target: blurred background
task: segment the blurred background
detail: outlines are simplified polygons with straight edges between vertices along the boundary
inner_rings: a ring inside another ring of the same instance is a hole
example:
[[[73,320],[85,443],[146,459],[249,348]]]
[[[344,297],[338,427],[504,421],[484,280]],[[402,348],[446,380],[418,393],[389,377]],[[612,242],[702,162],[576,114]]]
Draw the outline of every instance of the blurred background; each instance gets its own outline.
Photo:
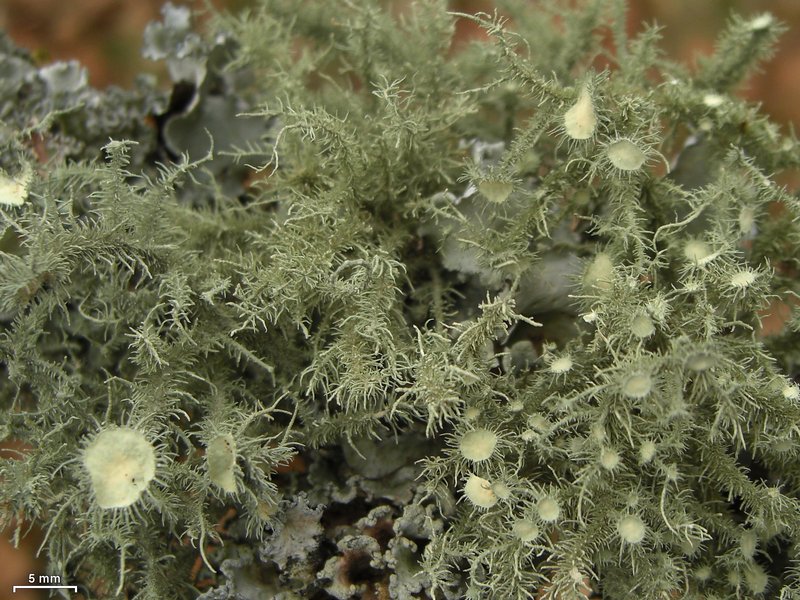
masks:
[[[154,63],[142,59],[139,53],[143,29],[149,21],[159,18],[163,0],[0,0],[0,25],[17,44],[28,49],[42,65],[57,60],[76,59],[89,69],[91,85],[100,88],[110,85],[129,86],[137,73],[148,72],[159,75],[167,86],[166,76]],[[785,129],[791,126],[800,129],[800,0],[629,0],[629,28],[632,34],[639,30],[641,22],[655,22],[664,27],[662,47],[669,56],[691,65],[696,56],[711,53],[715,36],[731,13],[753,15],[768,11],[791,28],[781,39],[776,57],[763,67],[763,71],[741,86],[739,93],[749,100],[762,103],[764,111]],[[29,574],[46,574],[44,564],[33,556],[41,540],[41,533],[33,529],[17,550],[8,543],[10,532],[0,533],[0,598],[27,600],[46,598],[46,594],[21,592],[11,595],[11,585],[26,583]],[[468,12],[493,9],[491,0],[450,0],[453,10]],[[255,0],[207,0],[213,7],[235,11],[252,4]],[[462,23],[456,35],[469,36],[475,33],[467,23]],[[174,2],[201,8],[206,2]],[[798,178],[783,181],[797,189]],[[396,4],[407,3],[411,0],[391,0]],[[7,451],[0,447],[0,456]]]
[[[0,27],[8,31],[16,42],[32,51],[42,63],[58,60],[76,59],[89,68],[91,85],[102,87],[110,84],[129,85],[140,71],[158,72],[152,63],[141,58],[139,52],[142,31],[149,21],[158,18],[163,0],[0,0]],[[715,36],[730,13],[755,14],[768,11],[793,28],[782,37],[777,57],[741,91],[747,98],[763,102],[764,110],[781,124],[800,123],[800,0],[629,0],[629,27],[634,33],[642,22],[656,22],[664,27],[663,49],[671,56],[691,64],[695,56],[711,52]],[[452,9],[467,12],[492,9],[492,0],[450,0]],[[207,0],[212,6],[234,10],[253,4],[255,0]],[[394,4],[407,3],[411,0],[389,0]],[[205,1],[193,4],[201,8]],[[175,3],[193,5],[192,1]]]

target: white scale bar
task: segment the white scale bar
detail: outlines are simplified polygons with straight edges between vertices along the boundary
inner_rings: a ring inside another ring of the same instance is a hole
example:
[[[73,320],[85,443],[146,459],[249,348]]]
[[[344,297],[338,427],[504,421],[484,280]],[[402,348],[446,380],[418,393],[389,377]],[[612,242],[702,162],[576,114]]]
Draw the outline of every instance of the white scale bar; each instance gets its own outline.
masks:
[[[70,589],[77,593],[77,585],[70,586],[54,585],[16,585],[12,587],[14,594],[19,589]]]

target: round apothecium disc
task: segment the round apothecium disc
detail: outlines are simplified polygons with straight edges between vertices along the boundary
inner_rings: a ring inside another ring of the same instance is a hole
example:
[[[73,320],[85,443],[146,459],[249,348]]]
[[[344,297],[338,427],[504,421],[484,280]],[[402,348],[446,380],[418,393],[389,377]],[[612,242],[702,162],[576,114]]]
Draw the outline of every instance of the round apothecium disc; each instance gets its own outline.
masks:
[[[465,434],[461,439],[459,446],[460,451],[463,457],[472,461],[482,461],[487,459],[493,454],[498,440],[497,436],[494,432],[484,429],[476,429]]]
[[[595,131],[597,123],[597,119],[592,98],[588,89],[585,85],[581,90],[577,100],[564,115],[564,128],[568,136],[575,140],[584,140],[592,137]]]
[[[141,432],[127,427],[102,430],[83,452],[83,463],[90,476],[97,504],[103,509],[128,507],[136,502],[155,475],[155,452],[153,447]]]
[[[489,481],[476,475],[472,474],[468,479],[464,487],[464,492],[467,498],[475,505],[482,508],[491,508],[499,501],[495,494]]]
[[[617,524],[617,530],[621,538],[626,542],[630,544],[638,544],[644,539],[646,532],[646,527],[641,518],[635,515],[627,515],[620,519]]]
[[[614,167],[624,171],[633,171],[639,169],[646,161],[646,154],[633,142],[626,139],[620,139],[607,146],[606,151],[607,157]]]

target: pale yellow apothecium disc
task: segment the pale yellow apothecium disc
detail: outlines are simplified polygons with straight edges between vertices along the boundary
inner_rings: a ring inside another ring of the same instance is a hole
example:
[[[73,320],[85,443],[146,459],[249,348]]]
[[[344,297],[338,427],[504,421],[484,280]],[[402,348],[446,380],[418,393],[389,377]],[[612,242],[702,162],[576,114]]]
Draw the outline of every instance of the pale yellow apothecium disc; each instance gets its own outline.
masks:
[[[208,469],[208,474],[211,481],[227,493],[236,493],[235,467],[236,457],[236,445],[232,435],[218,435],[209,442],[206,452],[206,456]]]
[[[28,190],[32,177],[32,169],[27,165],[18,176],[12,177],[0,171],[0,205],[13,206],[19,206],[23,204],[28,195]]]
[[[154,448],[141,432],[130,428],[122,427],[101,431],[83,453],[83,463],[90,476],[97,504],[104,509],[127,507],[136,502],[155,475],[156,460]]]

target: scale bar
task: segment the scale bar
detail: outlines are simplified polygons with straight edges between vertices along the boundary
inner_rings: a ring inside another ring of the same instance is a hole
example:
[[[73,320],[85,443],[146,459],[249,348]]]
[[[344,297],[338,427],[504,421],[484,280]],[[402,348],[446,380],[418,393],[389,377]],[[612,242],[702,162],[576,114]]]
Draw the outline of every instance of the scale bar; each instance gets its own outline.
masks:
[[[70,586],[62,585],[15,585],[12,589],[15,594],[17,590],[28,589],[70,589],[77,593],[77,585]]]

